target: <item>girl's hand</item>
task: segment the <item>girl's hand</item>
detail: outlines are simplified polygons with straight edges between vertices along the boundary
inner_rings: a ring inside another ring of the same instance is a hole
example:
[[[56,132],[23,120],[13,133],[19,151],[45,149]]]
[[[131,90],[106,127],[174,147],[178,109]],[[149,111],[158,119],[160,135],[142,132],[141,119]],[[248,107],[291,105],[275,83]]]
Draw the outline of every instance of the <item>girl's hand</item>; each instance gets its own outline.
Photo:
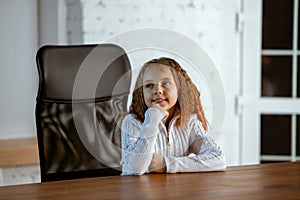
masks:
[[[163,113],[164,117],[162,121],[165,122],[167,119],[169,115],[169,112],[163,108],[158,104],[155,104],[155,103],[151,105],[151,108],[157,108],[158,109]]]
[[[165,162],[164,157],[158,154],[153,154],[152,160],[150,165],[149,168],[150,172],[153,173],[166,173],[166,166]]]

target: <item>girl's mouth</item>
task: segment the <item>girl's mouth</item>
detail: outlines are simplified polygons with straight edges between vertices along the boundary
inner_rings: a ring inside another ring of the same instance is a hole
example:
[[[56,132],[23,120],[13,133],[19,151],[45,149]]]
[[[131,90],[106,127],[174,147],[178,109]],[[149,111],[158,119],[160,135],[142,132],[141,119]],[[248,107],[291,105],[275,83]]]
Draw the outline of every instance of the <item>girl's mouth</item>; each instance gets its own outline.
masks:
[[[161,98],[156,98],[158,99],[154,99],[152,102],[156,103],[160,103],[164,101],[165,101],[165,100]]]

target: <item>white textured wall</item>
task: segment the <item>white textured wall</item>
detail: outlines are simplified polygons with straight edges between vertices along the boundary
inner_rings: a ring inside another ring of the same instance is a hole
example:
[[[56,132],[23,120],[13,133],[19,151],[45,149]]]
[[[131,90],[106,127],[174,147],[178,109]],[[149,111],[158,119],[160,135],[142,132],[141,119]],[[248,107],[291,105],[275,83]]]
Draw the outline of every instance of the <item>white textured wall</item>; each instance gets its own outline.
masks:
[[[116,0],[112,1],[108,0],[81,0],[83,11],[83,32],[84,42],[91,43],[96,43],[105,40],[113,35],[139,28],[150,27],[154,27],[174,30],[191,38],[200,44],[210,55],[219,60],[222,55],[222,31],[223,17],[224,0],[193,0],[144,0],[140,1],[132,0]]]

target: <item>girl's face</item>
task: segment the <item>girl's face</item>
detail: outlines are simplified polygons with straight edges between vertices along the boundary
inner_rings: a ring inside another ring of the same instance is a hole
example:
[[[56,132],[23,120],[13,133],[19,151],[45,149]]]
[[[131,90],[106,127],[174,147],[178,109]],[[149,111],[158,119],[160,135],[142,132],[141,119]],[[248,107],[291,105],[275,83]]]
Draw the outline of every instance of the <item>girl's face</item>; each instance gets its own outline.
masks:
[[[154,65],[148,67],[145,71],[143,77],[143,93],[145,104],[149,107],[150,107],[155,104],[166,110],[166,111],[170,111],[170,109],[173,109],[177,101],[178,97],[178,92],[170,67],[160,64],[152,64]]]

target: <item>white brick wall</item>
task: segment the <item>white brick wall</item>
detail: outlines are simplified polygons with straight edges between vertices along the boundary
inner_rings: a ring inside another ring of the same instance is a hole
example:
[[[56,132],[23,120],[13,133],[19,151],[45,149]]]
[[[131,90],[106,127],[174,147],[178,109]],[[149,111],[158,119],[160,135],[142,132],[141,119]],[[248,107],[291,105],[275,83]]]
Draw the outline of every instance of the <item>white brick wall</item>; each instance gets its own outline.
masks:
[[[223,0],[165,0],[164,1],[158,0],[100,0],[81,0],[83,11],[83,34],[84,42],[89,43],[95,43],[100,42],[116,34],[117,34],[139,28],[152,27],[167,29],[170,29],[185,35],[201,45],[214,60],[219,60],[222,54],[221,46],[223,33],[221,29],[223,22]]]

